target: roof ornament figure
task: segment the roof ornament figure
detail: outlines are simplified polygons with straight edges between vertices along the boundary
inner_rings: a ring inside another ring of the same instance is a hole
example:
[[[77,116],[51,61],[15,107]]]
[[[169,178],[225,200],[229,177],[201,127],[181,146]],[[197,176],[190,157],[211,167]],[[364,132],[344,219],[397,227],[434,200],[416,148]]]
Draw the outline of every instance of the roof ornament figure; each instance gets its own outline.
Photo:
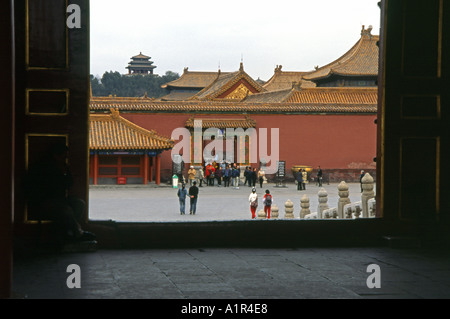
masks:
[[[373,28],[372,25],[369,25],[367,29],[365,29],[365,25],[362,25],[361,36],[367,36],[372,37],[372,36],[371,32]]]
[[[112,116],[114,119],[118,119],[119,117],[119,110],[114,108],[110,108],[110,113],[111,111]]]

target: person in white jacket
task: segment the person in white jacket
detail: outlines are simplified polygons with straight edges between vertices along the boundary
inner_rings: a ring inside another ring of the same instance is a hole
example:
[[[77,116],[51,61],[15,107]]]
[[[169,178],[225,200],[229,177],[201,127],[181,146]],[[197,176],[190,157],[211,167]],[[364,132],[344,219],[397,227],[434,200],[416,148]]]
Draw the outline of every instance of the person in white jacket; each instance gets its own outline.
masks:
[[[252,219],[255,219],[256,215],[256,211],[258,204],[258,197],[256,193],[256,188],[254,188],[253,187],[252,192],[249,196],[250,208],[252,216]]]

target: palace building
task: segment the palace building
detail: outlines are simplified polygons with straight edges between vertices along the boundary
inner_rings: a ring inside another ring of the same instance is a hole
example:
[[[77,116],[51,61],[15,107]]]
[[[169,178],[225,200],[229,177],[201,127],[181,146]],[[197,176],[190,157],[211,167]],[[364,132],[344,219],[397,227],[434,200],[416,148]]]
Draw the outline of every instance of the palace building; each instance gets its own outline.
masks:
[[[180,78],[161,86],[168,90],[168,94],[160,98],[161,101],[187,101],[192,100],[196,101],[205,100],[218,100],[225,99],[229,100],[240,101],[249,95],[260,93],[266,91],[259,83],[251,78],[244,70],[243,62],[237,72],[221,72],[221,69],[217,72],[192,72],[185,68],[184,72]]]
[[[91,97],[90,107],[92,120],[96,122],[103,118],[133,126],[139,134],[152,135],[144,132],[156,132],[167,137],[164,147],[142,150],[130,144],[125,144],[105,153],[91,146],[91,165],[91,182],[100,181],[103,172],[111,172],[109,178],[119,178],[120,165],[125,161],[134,161],[133,167],[126,168],[123,172],[133,172],[134,176],[126,174],[130,182],[146,183],[151,180],[150,175],[157,168],[160,180],[169,181],[173,174],[172,155],[169,149],[184,141],[180,136],[174,136],[172,142],[167,139],[179,128],[190,131],[189,149],[181,148],[179,156],[189,154],[190,159],[184,165],[202,165],[217,158],[202,158],[201,163],[194,156],[194,146],[203,149],[213,140],[226,137],[226,129],[253,129],[259,134],[257,138],[247,136],[242,142],[235,138],[233,149],[227,149],[223,143],[224,154],[218,161],[227,158],[240,165],[257,167],[270,161],[278,149],[278,160],[286,162],[286,178],[293,178],[291,167],[301,165],[315,169],[320,165],[327,175],[330,181],[357,180],[361,169],[374,172],[375,168],[376,144],[376,127],[378,92],[375,82],[378,74],[378,48],[376,42],[379,37],[371,35],[371,28],[363,28],[360,39],[347,53],[328,65],[304,72],[283,71],[281,65],[277,66],[272,77],[264,85],[254,80],[245,72],[243,62],[235,72],[201,72],[189,71],[187,67],[180,78],[164,85],[169,94],[159,99],[142,98]],[[202,122],[202,138],[201,145],[193,143],[195,120]],[[104,131],[104,137],[124,134],[124,130]],[[212,128],[217,129],[217,134],[212,138],[204,134]],[[261,142],[266,144],[267,154],[261,151]],[[244,151],[246,156],[238,159],[237,154]],[[261,133],[265,133],[268,139],[263,142]],[[251,152],[255,146],[259,149],[256,154]]]
[[[111,109],[109,114],[92,114],[90,117],[90,182],[95,185],[100,184],[115,184],[136,183],[145,184],[154,180],[156,184],[160,184],[161,153],[165,150],[170,150],[173,146],[173,141],[159,135],[154,131],[144,129],[120,116],[118,111]]]

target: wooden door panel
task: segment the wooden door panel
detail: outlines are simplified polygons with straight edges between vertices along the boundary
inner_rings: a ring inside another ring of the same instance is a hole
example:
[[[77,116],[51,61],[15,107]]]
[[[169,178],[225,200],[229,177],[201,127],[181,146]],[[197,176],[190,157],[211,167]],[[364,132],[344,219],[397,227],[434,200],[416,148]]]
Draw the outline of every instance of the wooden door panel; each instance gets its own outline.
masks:
[[[73,195],[88,201],[88,164],[89,64],[89,0],[19,0],[14,2],[15,10],[16,81],[15,96],[16,105],[15,114],[15,126],[16,144],[15,149],[16,211],[16,220],[27,222],[26,206],[23,200],[23,179],[32,161],[42,156],[41,145],[46,145],[59,138],[63,138],[69,147],[69,158],[74,179]],[[81,28],[69,28],[66,23],[68,16],[72,13],[66,9],[69,4],[76,4],[80,9]]]
[[[384,18],[382,40],[383,53],[381,70],[383,82],[381,86],[380,103],[381,111],[379,115],[381,135],[379,142],[379,167],[381,182],[379,198],[382,216],[388,219],[420,221],[437,221],[443,218],[448,219],[448,205],[443,198],[450,196],[448,185],[443,181],[443,176],[448,176],[448,168],[443,163],[450,162],[449,151],[449,90],[450,86],[449,75],[449,32],[448,28],[450,16],[450,5],[448,1],[438,0],[387,0],[383,2]]]

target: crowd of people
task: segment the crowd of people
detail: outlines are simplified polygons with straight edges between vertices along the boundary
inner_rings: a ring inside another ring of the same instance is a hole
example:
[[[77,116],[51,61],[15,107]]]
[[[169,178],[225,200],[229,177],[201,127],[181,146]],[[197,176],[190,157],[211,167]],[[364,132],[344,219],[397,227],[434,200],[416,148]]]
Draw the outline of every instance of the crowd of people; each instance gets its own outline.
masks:
[[[241,168],[235,163],[231,164],[223,162],[221,163],[212,162],[200,167],[196,169],[191,165],[187,173],[187,181],[182,177],[182,184],[180,190],[179,188],[177,194],[180,204],[180,214],[184,216],[186,208],[186,198],[190,198],[190,214],[195,214],[196,210],[197,201],[199,193],[199,187],[208,186],[215,186],[217,181],[217,187],[232,187],[239,189],[241,177]],[[262,189],[265,178],[265,171],[261,168],[257,169],[250,166],[246,166],[243,172],[244,181],[243,186],[253,187],[249,197],[251,218],[256,219],[256,210],[258,206],[258,196],[256,190],[257,183]],[[261,201],[264,207],[265,218],[270,219],[271,215],[271,207],[273,203],[273,196],[267,188]],[[308,182],[308,175],[305,169],[300,169],[296,174],[297,190],[306,190],[306,185]],[[319,165],[317,173],[317,180],[318,186],[322,187],[322,179],[323,175],[322,170]],[[189,183],[189,189],[186,189],[185,181]]]
[[[241,181],[241,167],[235,163],[228,163],[224,162],[220,163],[212,162],[213,163],[208,163],[203,167],[195,168],[191,165],[187,173],[187,181],[191,187],[194,181],[198,182],[198,187],[208,186],[229,187],[239,188]],[[256,187],[257,183],[262,189],[265,178],[265,171],[261,168],[257,169],[250,166],[246,166],[244,172],[243,171],[244,183],[240,186]],[[182,182],[185,182],[184,177],[183,178]]]

